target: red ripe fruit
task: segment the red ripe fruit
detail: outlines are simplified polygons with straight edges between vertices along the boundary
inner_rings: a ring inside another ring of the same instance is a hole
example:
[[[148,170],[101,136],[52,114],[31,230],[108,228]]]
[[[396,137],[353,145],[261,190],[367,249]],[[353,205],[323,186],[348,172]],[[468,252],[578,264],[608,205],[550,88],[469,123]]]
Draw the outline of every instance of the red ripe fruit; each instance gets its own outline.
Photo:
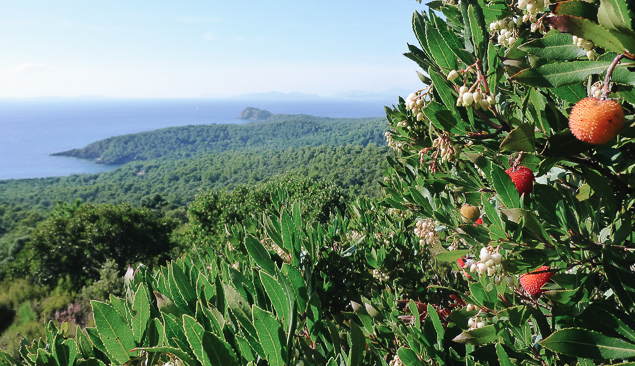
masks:
[[[589,97],[580,100],[573,108],[569,117],[569,126],[571,131],[576,138],[582,141],[597,145],[602,145],[610,141],[615,138],[623,126],[625,121],[625,115],[622,107],[616,100],[603,100],[593,97]]]
[[[483,222],[482,218],[478,218],[474,223],[474,226],[482,225],[483,223]]]
[[[522,287],[529,295],[534,296],[538,295],[542,293],[542,286],[549,281],[552,276],[554,275],[554,271],[547,271],[551,268],[548,266],[542,266],[539,268],[529,273],[520,276],[520,283]],[[537,272],[543,272],[541,273],[535,273]]]
[[[533,172],[529,168],[521,166],[514,169],[512,168],[507,169],[506,172],[510,177],[520,195],[527,195],[532,192],[533,188],[534,176]]]

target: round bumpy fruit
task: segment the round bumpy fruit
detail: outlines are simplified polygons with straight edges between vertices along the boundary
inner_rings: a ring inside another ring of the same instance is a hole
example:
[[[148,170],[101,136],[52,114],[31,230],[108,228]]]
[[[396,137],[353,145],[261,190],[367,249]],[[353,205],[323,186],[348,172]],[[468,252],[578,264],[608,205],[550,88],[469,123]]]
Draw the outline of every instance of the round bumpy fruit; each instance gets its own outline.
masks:
[[[520,195],[527,195],[533,191],[534,174],[528,167],[521,166],[514,169],[512,168],[507,169],[506,172],[510,177]]]
[[[573,108],[569,117],[569,126],[571,131],[576,138],[582,141],[597,145],[605,144],[615,138],[623,126],[625,119],[623,108],[617,101],[611,100],[603,100],[593,97],[588,97],[579,101]]]
[[[460,212],[462,216],[464,221],[472,223],[479,219],[480,215],[480,211],[478,207],[468,204],[466,204],[461,207]]]
[[[534,296],[538,295],[542,293],[542,286],[549,281],[552,276],[554,275],[555,271],[549,271],[550,267],[548,266],[541,266],[536,270],[526,274],[520,276],[520,283],[522,287],[529,295]]]

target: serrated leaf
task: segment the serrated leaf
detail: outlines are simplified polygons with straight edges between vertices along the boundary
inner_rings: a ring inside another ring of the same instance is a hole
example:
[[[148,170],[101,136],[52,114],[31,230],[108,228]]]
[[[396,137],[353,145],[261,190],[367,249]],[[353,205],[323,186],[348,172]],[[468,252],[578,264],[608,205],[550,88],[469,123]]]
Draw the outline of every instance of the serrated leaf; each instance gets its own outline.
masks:
[[[473,345],[480,345],[494,342],[497,338],[496,331],[494,325],[489,325],[484,327],[471,330],[463,332],[454,338],[453,341],[459,343]]]
[[[613,249],[609,246],[603,250],[602,261],[609,283],[614,291],[623,307],[628,311],[635,313],[635,275],[630,268],[631,263],[624,260],[623,255],[619,254],[617,249]]]
[[[275,317],[270,313],[254,305],[252,310],[253,312],[253,323],[257,333],[267,360],[270,365],[275,365],[282,366],[285,362],[283,356],[283,345],[286,350],[285,337],[283,331]]]
[[[492,171],[491,173],[493,186],[496,191],[501,199],[501,201],[506,207],[510,208],[514,208],[519,206],[520,199],[519,194],[515,186],[510,177],[503,169],[496,165],[492,163]]]
[[[196,290],[181,268],[177,263],[173,262],[173,263],[168,264],[168,276],[167,281],[170,288],[170,293],[172,297],[172,300],[179,310],[185,314],[194,315],[195,311],[195,305],[197,297]]]
[[[579,328],[567,328],[555,332],[547,338],[539,342],[541,346],[555,352],[571,356],[596,359],[611,359],[635,357],[635,344],[629,343],[620,339],[608,337],[602,334],[597,332]]]
[[[426,39],[433,57],[438,65],[441,69],[450,70],[456,69],[457,65],[455,57],[451,50],[447,46],[443,40],[438,30],[430,23],[426,23],[425,29],[426,33]]]
[[[586,55],[586,51],[572,43],[572,35],[562,33],[554,29],[548,32],[544,37],[535,39],[522,45],[520,49],[532,55],[550,60],[574,60]]]
[[[607,29],[625,33],[631,37],[635,37],[635,33],[632,29],[631,24],[633,18],[632,11],[631,13],[626,2],[622,0],[601,0],[599,9],[598,10],[598,23]]]
[[[509,357],[500,343],[496,343],[496,353],[498,357],[500,365],[501,366],[513,366],[513,365]]]
[[[0,351],[0,366],[14,366],[21,365],[21,363],[16,360],[9,354],[1,350]]]
[[[250,235],[245,238],[245,245],[251,257],[263,270],[272,275],[275,275],[275,264],[271,257],[269,253],[257,239]]]
[[[527,123],[525,123],[520,125],[511,131],[509,133],[501,143],[500,148],[505,150],[512,151],[516,151],[533,152],[535,149],[535,138],[534,125]]]
[[[289,326],[290,316],[289,301],[283,288],[276,279],[266,273],[262,272],[260,274],[261,281],[265,289],[265,291],[270,299],[278,317],[287,328]]]
[[[434,126],[444,131],[456,134],[460,134],[465,132],[463,128],[463,122],[456,119],[450,110],[442,104],[432,101],[426,107],[422,109],[423,114],[432,122]]]
[[[552,63],[536,68],[523,70],[513,76],[512,79],[522,84],[537,87],[557,87],[565,85],[579,83],[585,81],[588,76],[605,73],[611,62],[608,61],[575,61],[571,62]]]
[[[149,292],[146,283],[141,283],[136,292],[134,297],[133,310],[137,313],[132,320],[132,328],[136,343],[141,345],[150,317],[150,305]]]
[[[458,250],[454,251],[448,251],[438,254],[434,257],[435,260],[439,262],[450,263],[454,263],[459,259],[466,255],[471,253],[471,250]]]
[[[483,14],[480,6],[475,6],[470,4],[467,11],[468,17],[469,26],[471,30],[471,35],[473,44],[475,49],[475,52],[481,59],[486,49],[485,42],[488,38],[486,34],[486,26],[483,18]]]
[[[416,354],[412,349],[406,347],[402,347],[398,350],[397,354],[399,358],[400,361],[406,366],[423,366],[423,364],[419,359]]]
[[[593,42],[596,45],[608,51],[623,54],[635,50],[635,40],[627,35],[620,32],[610,30],[585,18],[564,15],[547,17],[544,21],[548,24],[562,32],[569,33]]]
[[[593,22],[597,22],[597,4],[588,2],[583,0],[566,0],[564,1],[557,2],[555,8],[553,12],[554,15],[563,15],[574,16],[588,19]]]
[[[350,365],[353,366],[362,365],[366,348],[366,341],[362,329],[354,322],[350,322],[351,329],[349,342],[350,344],[350,351],[349,355],[350,361]]]
[[[555,88],[551,88],[549,91],[558,98],[559,98],[567,102],[575,104],[576,103],[587,96],[587,92],[585,87],[580,83],[574,84],[564,85],[560,87]]]
[[[91,303],[94,314],[95,323],[101,339],[106,349],[115,361],[122,364],[130,360],[129,351],[135,347],[134,335],[125,320],[116,310],[105,303],[93,300]]]

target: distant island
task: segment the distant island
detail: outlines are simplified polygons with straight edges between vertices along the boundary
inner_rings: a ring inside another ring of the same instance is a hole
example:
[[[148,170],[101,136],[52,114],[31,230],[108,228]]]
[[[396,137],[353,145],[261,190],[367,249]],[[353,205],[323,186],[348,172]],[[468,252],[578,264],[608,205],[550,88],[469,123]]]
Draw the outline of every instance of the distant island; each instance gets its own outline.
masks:
[[[249,120],[264,120],[270,117],[271,113],[265,110],[262,110],[258,108],[250,107],[248,107],[244,110],[243,110],[238,118],[240,119]]]

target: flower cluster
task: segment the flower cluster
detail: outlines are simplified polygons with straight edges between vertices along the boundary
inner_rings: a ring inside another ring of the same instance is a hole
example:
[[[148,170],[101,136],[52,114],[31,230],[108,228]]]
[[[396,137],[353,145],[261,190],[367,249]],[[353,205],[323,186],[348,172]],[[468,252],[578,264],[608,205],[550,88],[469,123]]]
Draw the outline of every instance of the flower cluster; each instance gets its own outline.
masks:
[[[437,148],[442,162],[446,162],[451,161],[458,158],[460,154],[460,150],[447,135],[443,134],[435,139],[433,142],[433,148]]]
[[[595,45],[592,41],[583,39],[583,38],[575,36],[572,36],[573,44],[587,52],[586,53],[587,58],[592,61],[595,55],[595,50],[594,52]]]
[[[388,274],[384,272],[380,269],[373,269],[372,274],[375,279],[377,279],[382,282],[388,282],[390,278]]]
[[[387,131],[385,134],[386,139],[388,144],[393,150],[398,151],[402,150],[405,144],[405,142],[401,141],[395,141],[392,136],[392,132]]]
[[[480,275],[486,274],[489,276],[495,276],[495,283],[500,283],[501,279],[499,275],[502,271],[501,260],[502,262],[502,256],[498,248],[493,248],[489,246],[481,248],[479,257],[480,261],[469,259],[466,262],[466,266],[470,267],[470,272],[476,272]]]
[[[407,109],[411,111],[416,120],[419,121],[423,120],[424,116],[422,110],[425,106],[425,94],[420,90],[409,94],[405,102]]]
[[[459,96],[456,103],[457,106],[469,107],[473,105],[477,109],[488,109],[495,102],[495,98],[493,96],[483,92],[478,88],[474,91],[471,91],[471,89],[464,85],[459,88]]]
[[[452,238],[452,242],[448,248],[446,248],[450,251],[454,251],[458,250],[461,245],[465,244],[465,242],[462,238],[457,235],[453,235]]]
[[[439,238],[434,220],[430,219],[420,219],[416,224],[414,231],[415,235],[421,239],[420,243],[422,246],[426,244],[433,245],[439,243]]]
[[[498,31],[498,35],[497,39],[498,43],[506,47],[513,45],[517,39],[517,30],[523,22],[523,18],[514,18],[510,17],[499,20],[490,23],[489,28],[492,33]]]
[[[600,98],[602,94],[602,86],[603,88],[602,82],[598,82],[598,83],[593,84],[590,89],[590,96],[597,98]]]

